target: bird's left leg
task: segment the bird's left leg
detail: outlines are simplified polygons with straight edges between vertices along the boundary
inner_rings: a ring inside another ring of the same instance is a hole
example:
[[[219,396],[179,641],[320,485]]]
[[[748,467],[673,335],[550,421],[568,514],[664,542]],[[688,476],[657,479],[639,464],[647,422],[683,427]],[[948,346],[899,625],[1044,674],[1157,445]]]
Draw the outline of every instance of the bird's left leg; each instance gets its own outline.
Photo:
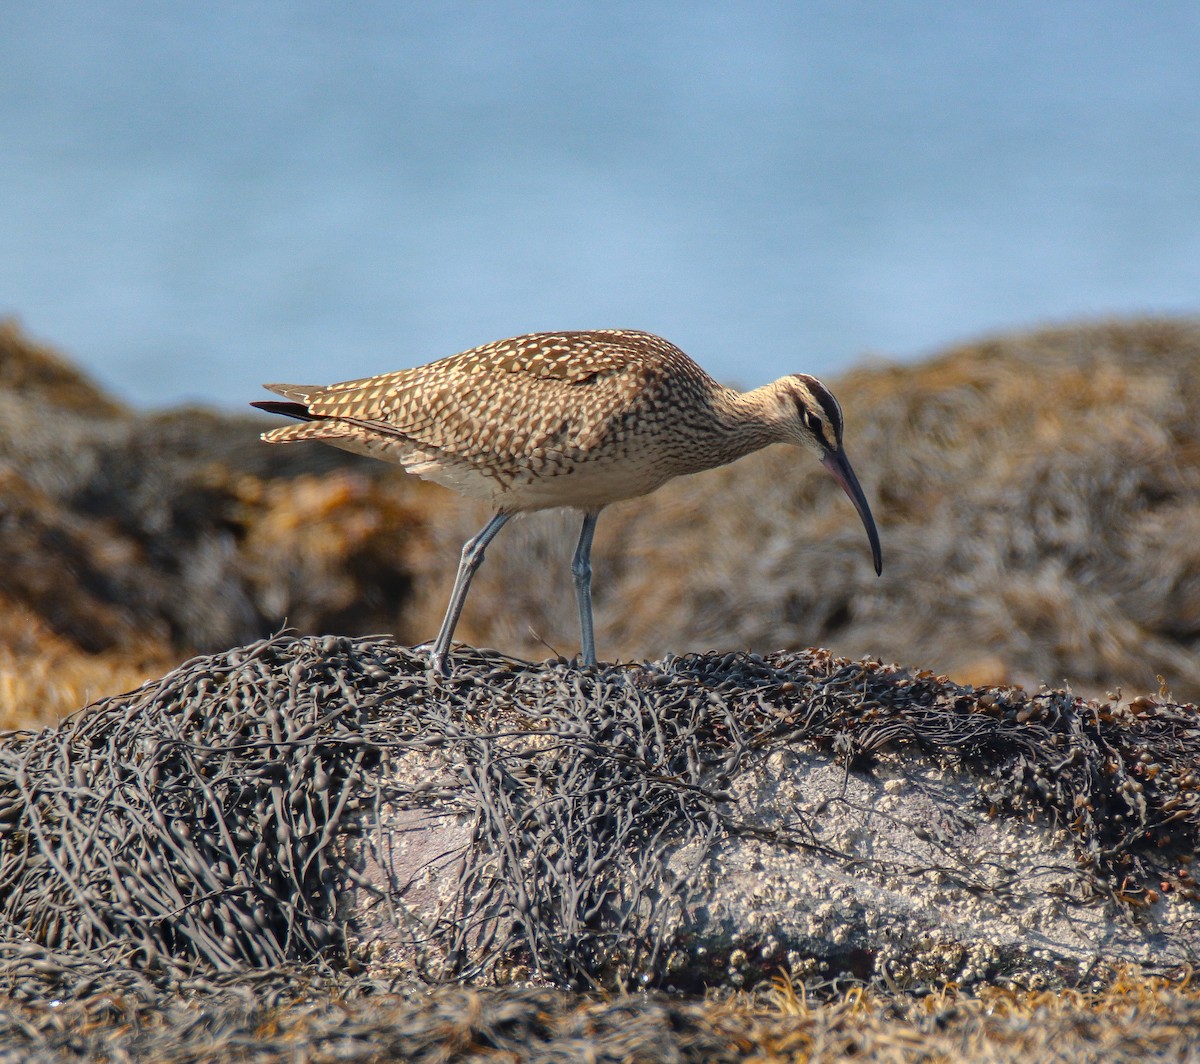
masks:
[[[571,565],[579,611],[581,634],[581,661],[583,665],[595,665],[596,661],[591,594],[592,570],[590,560],[590,554],[599,512],[586,512],[584,517],[578,543]]]
[[[431,652],[431,662],[434,672],[445,674],[454,631],[462,611],[470,584],[484,557],[487,546],[512,515],[504,512],[495,514],[481,531],[464,544],[449,604],[440,630]]]

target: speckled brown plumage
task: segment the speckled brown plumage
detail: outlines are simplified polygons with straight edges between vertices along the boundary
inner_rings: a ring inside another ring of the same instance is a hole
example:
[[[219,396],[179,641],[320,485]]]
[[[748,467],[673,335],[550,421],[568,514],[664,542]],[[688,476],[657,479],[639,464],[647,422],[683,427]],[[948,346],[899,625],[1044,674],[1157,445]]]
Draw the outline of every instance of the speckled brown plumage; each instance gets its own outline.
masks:
[[[849,493],[865,522],[879,570],[878,542],[868,508],[842,449],[842,413],[835,399],[817,379],[797,373],[745,394],[719,384],[678,348],[660,337],[634,330],[536,333],[491,343],[420,367],[327,386],[266,385],[292,402],[254,404],[305,422],[272,430],[262,436],[270,443],[315,440],[401,464],[407,471],[493,504],[497,517],[465,547],[451,606],[435,649],[435,660],[444,665],[449,640],[470,581],[488,543],[509,516],[518,512],[564,506],[582,510],[586,516],[574,564],[586,660],[595,660],[590,647],[590,543],[597,513],[611,502],[648,493],[674,477],[713,468],[778,441],[813,448]]]

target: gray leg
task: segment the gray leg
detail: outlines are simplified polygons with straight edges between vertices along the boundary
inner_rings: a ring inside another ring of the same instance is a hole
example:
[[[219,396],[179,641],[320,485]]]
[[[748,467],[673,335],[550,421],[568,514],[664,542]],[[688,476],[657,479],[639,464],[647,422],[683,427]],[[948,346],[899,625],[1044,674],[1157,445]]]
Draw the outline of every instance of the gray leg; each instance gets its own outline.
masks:
[[[571,567],[575,585],[581,628],[581,661],[583,665],[596,665],[596,658],[591,599],[591,584],[592,574],[590,555],[596,524],[599,516],[599,512],[589,512],[585,514],[576,550]]]
[[[511,514],[497,513],[478,534],[466,542],[462,550],[460,562],[447,611],[431,654],[431,664],[436,672],[444,674],[454,631],[461,614],[472,578],[484,559],[486,549],[490,542],[510,518]]]

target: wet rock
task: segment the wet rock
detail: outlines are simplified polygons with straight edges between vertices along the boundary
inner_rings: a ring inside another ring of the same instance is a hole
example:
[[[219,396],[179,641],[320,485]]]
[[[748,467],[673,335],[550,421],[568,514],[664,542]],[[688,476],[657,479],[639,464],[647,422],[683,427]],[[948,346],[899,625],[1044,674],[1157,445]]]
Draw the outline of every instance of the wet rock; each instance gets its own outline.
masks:
[[[561,692],[562,678],[544,682],[538,711],[527,697],[463,725],[462,738],[423,755],[390,760],[385,786],[405,797],[381,804],[349,850],[361,878],[342,898],[341,911],[371,968],[381,974],[417,969],[433,980],[468,975],[501,982],[530,978],[695,989],[708,985],[752,986],[784,968],[802,976],[853,976],[902,988],[997,981],[1029,986],[1074,985],[1117,964],[1162,969],[1195,962],[1198,895],[1188,875],[1189,843],[1200,809],[1186,765],[1200,753],[1200,719],[1193,707],[1154,706],[1186,748],[1170,750],[1147,738],[1164,726],[1057,692],[980,692],[870,663],[835,662],[819,653],[788,658],[685,658],[580,680],[577,697],[623,722],[589,729]],[[1158,831],[1132,775],[1151,749],[1170,760],[1179,791],[1158,800],[1187,811],[1174,835]],[[658,691],[640,724],[595,694],[633,701]],[[707,740],[685,754],[667,739],[693,729]],[[1098,736],[1088,731],[1105,712],[1122,723]],[[709,699],[723,725],[696,708]],[[614,759],[638,771],[601,767]],[[470,755],[492,743],[484,763]],[[1092,789],[1109,772],[1112,786]]]
[[[633,666],[530,665],[492,653],[458,652],[451,676],[431,674],[424,655],[384,639],[278,637],[189,662],[139,691],[95,705],[58,728],[0,743],[0,923],[44,948],[161,966],[206,964],[228,971],[297,962],[429,981],[546,982],[564,986],[751,986],[785,968],[803,977],[850,975],[910,988],[992,981],[1071,986],[1117,964],[1166,969],[1197,958],[1200,899],[1189,867],[1200,833],[1200,719],[1195,708],[1149,699],[1125,706],[1084,701],[1068,692],[962,688],[936,676],[814,651],[793,655],[693,655]]]

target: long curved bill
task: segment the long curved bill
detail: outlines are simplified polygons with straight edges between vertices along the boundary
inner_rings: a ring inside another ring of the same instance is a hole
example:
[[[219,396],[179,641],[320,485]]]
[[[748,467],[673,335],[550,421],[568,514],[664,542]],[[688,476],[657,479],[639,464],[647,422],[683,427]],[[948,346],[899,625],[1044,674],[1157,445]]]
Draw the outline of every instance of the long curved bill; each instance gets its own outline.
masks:
[[[839,447],[838,451],[828,451],[821,461],[850,498],[858,512],[866,530],[870,544],[874,566],[877,575],[881,575],[882,568],[881,547],[874,519],[860,484],[843,449]]]

